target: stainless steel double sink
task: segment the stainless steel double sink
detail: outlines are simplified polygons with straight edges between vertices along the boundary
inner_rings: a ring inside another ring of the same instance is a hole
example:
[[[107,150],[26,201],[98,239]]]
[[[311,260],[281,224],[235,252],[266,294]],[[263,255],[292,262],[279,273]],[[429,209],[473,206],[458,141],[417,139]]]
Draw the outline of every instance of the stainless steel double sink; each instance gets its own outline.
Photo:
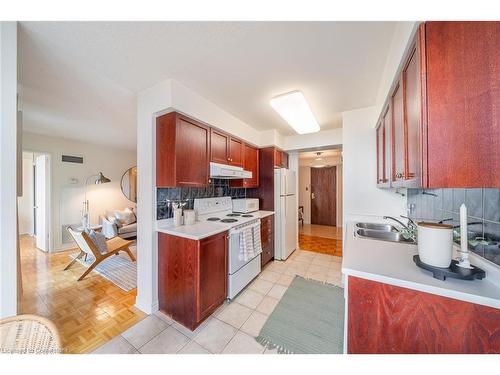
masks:
[[[361,238],[379,240],[384,241],[404,243],[409,244],[416,244],[412,239],[406,239],[402,234],[398,228],[389,224],[376,223],[358,222],[357,224],[356,222],[355,235]]]

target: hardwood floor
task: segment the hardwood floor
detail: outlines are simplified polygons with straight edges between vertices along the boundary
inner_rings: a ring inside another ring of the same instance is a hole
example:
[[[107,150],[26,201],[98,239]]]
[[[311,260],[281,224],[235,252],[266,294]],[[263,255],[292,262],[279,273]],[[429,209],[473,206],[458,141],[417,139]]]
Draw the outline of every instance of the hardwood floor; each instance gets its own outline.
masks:
[[[311,224],[304,224],[304,226],[299,225],[299,246],[301,250],[305,250],[337,256],[342,256],[342,227],[327,226]]]
[[[63,343],[63,348],[66,353],[85,353],[90,352],[124,331],[145,317],[146,315],[134,307],[136,291],[126,292],[93,271],[83,281],[76,281],[85,269],[78,261],[68,271],[62,271],[77,251],[76,249],[50,254],[44,253],[35,247],[34,238],[23,234],[20,238],[21,248],[21,266],[23,281],[23,293],[18,302],[18,314],[37,314],[52,320],[59,330]]]
[[[342,227],[330,226],[325,225],[309,224],[304,224],[303,226],[299,224],[299,234],[302,234],[310,236],[322,237],[335,239],[342,240]]]

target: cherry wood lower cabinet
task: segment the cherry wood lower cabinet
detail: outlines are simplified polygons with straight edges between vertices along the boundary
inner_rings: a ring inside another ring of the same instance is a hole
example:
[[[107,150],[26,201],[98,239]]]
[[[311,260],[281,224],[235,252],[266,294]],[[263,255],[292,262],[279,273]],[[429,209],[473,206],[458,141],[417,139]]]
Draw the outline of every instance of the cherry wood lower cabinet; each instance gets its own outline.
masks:
[[[158,245],[158,287],[160,310],[192,331],[217,308],[221,305],[227,297],[227,278],[228,274],[227,255],[227,231],[198,241],[166,234],[159,232]]]
[[[475,304],[355,277],[349,276],[348,281],[348,352],[360,354],[376,353],[381,354],[409,354],[413,353],[424,354],[445,353],[449,354],[466,353],[500,353],[500,309]]]
[[[261,240],[262,244],[261,265],[262,267],[274,258],[274,215],[270,215],[261,219]]]

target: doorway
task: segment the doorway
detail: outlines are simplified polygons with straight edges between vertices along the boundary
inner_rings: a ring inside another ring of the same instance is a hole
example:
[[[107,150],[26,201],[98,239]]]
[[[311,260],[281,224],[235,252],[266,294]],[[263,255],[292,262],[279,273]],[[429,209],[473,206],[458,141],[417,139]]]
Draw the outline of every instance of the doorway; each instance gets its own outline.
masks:
[[[299,245],[301,249],[316,252],[342,257],[342,164],[341,149],[299,152]]]

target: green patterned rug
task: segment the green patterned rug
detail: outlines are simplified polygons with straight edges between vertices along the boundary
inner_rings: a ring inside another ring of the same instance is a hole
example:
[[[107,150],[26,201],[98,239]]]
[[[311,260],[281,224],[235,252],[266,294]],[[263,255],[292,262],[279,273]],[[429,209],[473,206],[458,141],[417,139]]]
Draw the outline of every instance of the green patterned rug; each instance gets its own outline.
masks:
[[[343,354],[344,320],[344,302],[343,289],[335,286],[296,276],[271,315],[266,322],[256,340],[263,345],[270,349],[277,348],[279,353],[311,354]]]

